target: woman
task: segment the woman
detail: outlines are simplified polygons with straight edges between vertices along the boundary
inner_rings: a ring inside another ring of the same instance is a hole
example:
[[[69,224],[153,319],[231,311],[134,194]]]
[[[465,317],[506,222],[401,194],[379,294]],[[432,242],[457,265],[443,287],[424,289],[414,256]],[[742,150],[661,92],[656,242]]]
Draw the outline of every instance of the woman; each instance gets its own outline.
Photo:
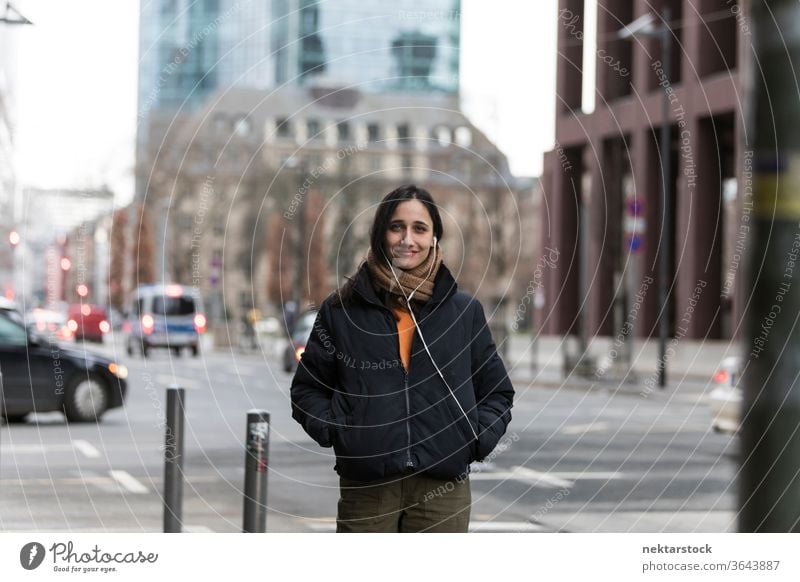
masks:
[[[468,477],[470,463],[487,457],[503,435],[511,418],[513,389],[491,337],[481,303],[457,289],[456,282],[442,260],[439,242],[443,236],[442,220],[430,193],[411,184],[392,191],[378,206],[371,229],[369,257],[345,286],[327,298],[322,304],[291,386],[293,416],[319,445],[334,448],[340,483],[337,532],[468,531],[471,500]]]

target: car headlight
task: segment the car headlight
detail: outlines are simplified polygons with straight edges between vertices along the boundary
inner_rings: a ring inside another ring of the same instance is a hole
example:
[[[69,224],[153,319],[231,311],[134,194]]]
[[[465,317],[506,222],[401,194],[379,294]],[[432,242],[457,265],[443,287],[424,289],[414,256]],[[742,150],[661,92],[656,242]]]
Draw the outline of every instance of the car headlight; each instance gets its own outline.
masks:
[[[111,362],[108,366],[109,371],[116,376],[121,379],[126,379],[128,375],[128,370],[126,366],[121,364]]]

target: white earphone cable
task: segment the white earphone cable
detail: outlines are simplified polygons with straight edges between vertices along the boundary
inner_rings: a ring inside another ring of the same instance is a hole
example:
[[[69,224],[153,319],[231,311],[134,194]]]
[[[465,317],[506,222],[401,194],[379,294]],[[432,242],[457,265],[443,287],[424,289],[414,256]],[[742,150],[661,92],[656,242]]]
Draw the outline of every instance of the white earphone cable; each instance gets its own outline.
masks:
[[[384,254],[390,267],[390,269],[406,301],[407,307],[423,345],[435,369],[447,388],[450,394],[456,403],[461,413],[466,420],[476,440],[480,440],[469,418],[445,378],[434,359],[427,345],[410,303],[414,294],[428,278],[431,274],[434,261],[431,262],[431,267],[427,276],[407,297],[393,268],[391,260]],[[435,254],[438,244],[438,239],[434,236],[434,244],[433,251]]]

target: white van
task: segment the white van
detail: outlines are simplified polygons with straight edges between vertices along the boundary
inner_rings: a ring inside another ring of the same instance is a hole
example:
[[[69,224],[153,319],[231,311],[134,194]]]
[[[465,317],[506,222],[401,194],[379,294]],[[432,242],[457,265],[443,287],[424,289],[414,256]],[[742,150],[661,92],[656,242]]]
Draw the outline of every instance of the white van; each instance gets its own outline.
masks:
[[[153,284],[140,286],[134,293],[128,314],[126,349],[129,356],[138,351],[145,358],[151,348],[166,348],[172,350],[175,355],[179,355],[182,348],[190,349],[193,356],[197,356],[199,352],[200,335],[206,331],[206,319],[200,296],[194,288],[176,284]]]

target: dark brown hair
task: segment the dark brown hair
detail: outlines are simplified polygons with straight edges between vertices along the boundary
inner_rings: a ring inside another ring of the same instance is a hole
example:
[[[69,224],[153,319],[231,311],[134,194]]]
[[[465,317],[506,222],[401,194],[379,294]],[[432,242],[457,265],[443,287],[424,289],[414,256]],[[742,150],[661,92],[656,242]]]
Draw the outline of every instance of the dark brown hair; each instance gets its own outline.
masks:
[[[440,243],[443,236],[443,225],[437,205],[428,191],[413,184],[401,186],[387,194],[379,204],[374,216],[373,222],[370,231],[370,248],[374,256],[381,257],[385,253],[384,246],[385,235],[388,230],[393,215],[399,203],[411,200],[418,200],[426,207],[433,223],[433,233]],[[333,304],[348,304],[352,299],[355,274],[336,293],[337,297]]]

